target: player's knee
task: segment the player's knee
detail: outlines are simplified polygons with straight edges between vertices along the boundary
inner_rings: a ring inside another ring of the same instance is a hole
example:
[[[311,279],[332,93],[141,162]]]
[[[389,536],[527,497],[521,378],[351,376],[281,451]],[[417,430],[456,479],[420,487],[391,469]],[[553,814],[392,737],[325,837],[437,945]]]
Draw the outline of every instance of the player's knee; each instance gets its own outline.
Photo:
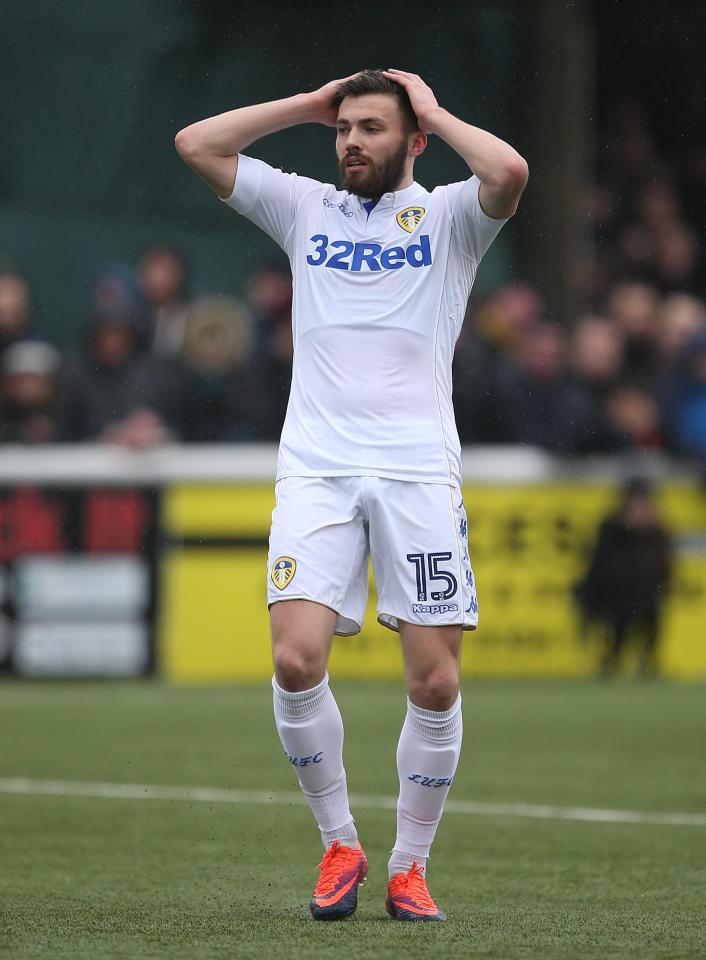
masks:
[[[421,708],[436,711],[442,711],[450,709],[457,700],[459,692],[459,680],[458,671],[455,666],[435,669],[425,676],[413,678],[409,686],[409,695],[412,702]]]
[[[319,657],[314,657],[292,646],[278,645],[274,648],[273,654],[275,678],[280,687],[289,691],[298,691],[307,690],[319,684],[325,675],[325,665]]]

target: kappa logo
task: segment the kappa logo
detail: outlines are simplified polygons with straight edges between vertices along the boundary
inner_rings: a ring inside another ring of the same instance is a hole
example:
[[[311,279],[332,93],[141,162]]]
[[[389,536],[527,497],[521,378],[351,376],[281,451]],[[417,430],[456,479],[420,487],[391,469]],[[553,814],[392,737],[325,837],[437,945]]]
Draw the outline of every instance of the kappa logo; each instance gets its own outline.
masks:
[[[284,556],[275,560],[272,568],[271,579],[274,585],[280,590],[284,590],[292,580],[295,574],[297,565],[295,559]]]
[[[418,225],[425,214],[425,208],[421,207],[408,207],[397,214],[396,218],[397,222],[406,232],[411,233]]]
[[[412,603],[412,611],[415,613],[442,614],[449,612],[458,612],[458,605],[454,603],[428,604],[422,603]]]

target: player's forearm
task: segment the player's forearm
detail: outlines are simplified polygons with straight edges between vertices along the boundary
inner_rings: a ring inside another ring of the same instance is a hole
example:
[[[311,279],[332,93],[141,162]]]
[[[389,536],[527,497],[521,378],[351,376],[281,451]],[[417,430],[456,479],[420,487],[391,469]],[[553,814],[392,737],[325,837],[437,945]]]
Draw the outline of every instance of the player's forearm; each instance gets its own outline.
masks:
[[[527,163],[521,155],[507,143],[487,131],[464,122],[442,108],[438,108],[426,120],[425,129],[441,138],[464,159],[475,175],[484,183],[497,186],[510,180],[525,183],[528,175]]]
[[[180,131],[176,137],[176,148],[182,156],[210,155],[224,157],[234,156],[262,137],[301,123],[312,122],[315,118],[309,94],[299,94],[288,98],[240,108],[196,122]]]

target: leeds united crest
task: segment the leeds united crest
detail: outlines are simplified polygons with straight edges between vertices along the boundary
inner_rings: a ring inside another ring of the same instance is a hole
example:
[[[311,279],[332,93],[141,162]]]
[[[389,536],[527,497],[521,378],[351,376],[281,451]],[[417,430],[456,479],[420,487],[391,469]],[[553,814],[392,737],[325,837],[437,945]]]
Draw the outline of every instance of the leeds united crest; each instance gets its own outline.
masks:
[[[297,565],[295,560],[289,557],[283,556],[275,560],[272,567],[271,576],[272,583],[280,590],[284,590],[291,581],[295,574]]]
[[[421,207],[408,207],[398,213],[396,217],[397,222],[406,232],[411,233],[417,227],[425,213],[425,208]]]

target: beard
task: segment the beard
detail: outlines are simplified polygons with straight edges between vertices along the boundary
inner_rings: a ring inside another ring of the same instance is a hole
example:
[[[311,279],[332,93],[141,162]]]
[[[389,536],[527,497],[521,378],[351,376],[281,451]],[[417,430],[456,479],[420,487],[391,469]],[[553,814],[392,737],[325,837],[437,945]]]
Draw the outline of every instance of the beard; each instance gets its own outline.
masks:
[[[347,152],[344,157],[338,160],[339,174],[342,188],[355,195],[369,199],[378,200],[383,194],[394,191],[402,178],[408,151],[407,143],[404,139],[398,149],[390,153],[377,162],[357,151]],[[367,163],[365,170],[352,171],[346,167],[346,162],[353,156],[359,157]]]

